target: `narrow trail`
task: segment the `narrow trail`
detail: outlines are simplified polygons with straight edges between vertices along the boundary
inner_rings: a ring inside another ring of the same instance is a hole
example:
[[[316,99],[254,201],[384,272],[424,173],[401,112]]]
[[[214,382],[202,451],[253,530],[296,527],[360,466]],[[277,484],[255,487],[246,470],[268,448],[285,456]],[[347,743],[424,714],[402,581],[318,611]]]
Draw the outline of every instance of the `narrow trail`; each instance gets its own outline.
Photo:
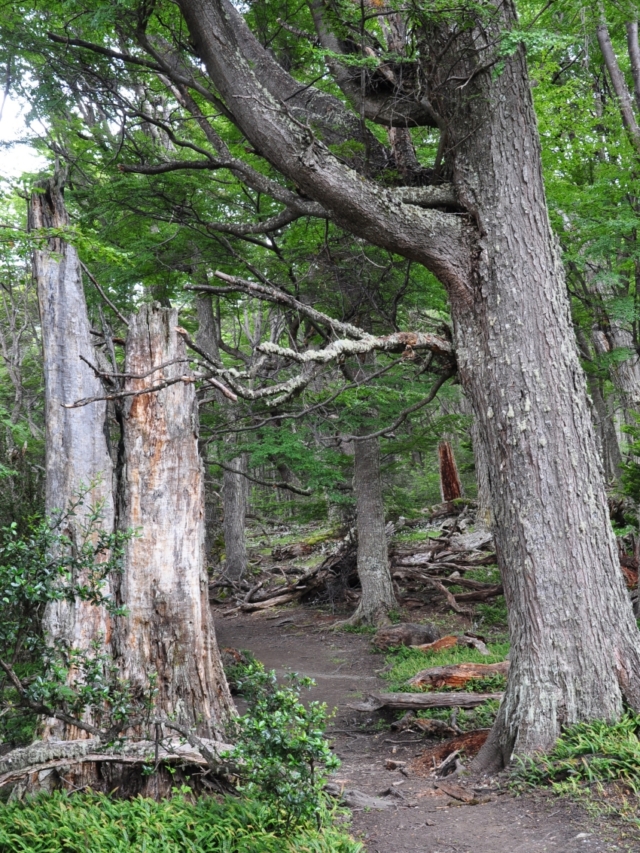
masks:
[[[391,806],[383,811],[354,810],[352,832],[364,841],[368,853],[576,853],[604,853],[638,850],[638,841],[629,839],[624,826],[601,825],[580,808],[557,798],[540,794],[514,797],[491,784],[481,792],[490,801],[476,805],[466,805],[435,788],[433,778],[413,771],[409,764],[431,743],[412,733],[397,734],[376,725],[372,715],[350,709],[348,704],[385,685],[376,672],[384,666],[383,656],[371,653],[369,637],[328,630],[333,620],[303,607],[282,612],[275,618],[273,612],[226,618],[214,610],[219,646],[250,650],[269,669],[275,669],[279,677],[293,671],[313,677],[317,683],[308,697],[327,703],[329,709],[337,709],[328,731],[342,764],[332,781],[374,796],[383,796]],[[385,769],[387,758],[406,763],[405,773]],[[470,780],[465,783],[470,791],[475,783]]]

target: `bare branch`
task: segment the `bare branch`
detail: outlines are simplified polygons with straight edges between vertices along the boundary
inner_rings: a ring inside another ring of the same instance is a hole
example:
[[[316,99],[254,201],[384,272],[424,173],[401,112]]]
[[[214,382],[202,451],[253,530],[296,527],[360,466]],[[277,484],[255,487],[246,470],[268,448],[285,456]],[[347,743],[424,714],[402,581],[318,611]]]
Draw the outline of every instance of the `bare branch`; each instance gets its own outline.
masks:
[[[129,323],[118,309],[107,296],[95,278],[88,269],[84,263],[80,261],[81,266],[85,273],[94,285],[103,299],[125,326],[129,327]]]
[[[233,469],[217,461],[210,461],[210,464],[216,465],[224,470],[235,474],[239,474],[254,483],[261,485],[288,490],[294,493],[305,496],[309,496],[313,494],[312,490],[308,489],[302,489],[284,481],[267,481],[256,478],[244,472]]]
[[[367,435],[349,435],[344,438],[345,441],[362,441],[383,436],[393,431],[404,422],[409,415],[430,403],[436,396],[438,392],[448,379],[455,375],[455,371],[451,370],[439,378],[433,385],[429,394],[417,403],[404,409],[394,423],[387,427]]]

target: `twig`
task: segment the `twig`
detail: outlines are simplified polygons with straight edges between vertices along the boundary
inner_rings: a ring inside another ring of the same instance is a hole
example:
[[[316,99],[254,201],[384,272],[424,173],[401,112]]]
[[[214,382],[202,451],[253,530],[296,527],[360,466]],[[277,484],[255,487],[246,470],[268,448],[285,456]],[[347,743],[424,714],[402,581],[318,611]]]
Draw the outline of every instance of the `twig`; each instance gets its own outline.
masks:
[[[80,265],[88,277],[94,285],[103,299],[106,303],[118,317],[124,325],[128,327],[129,323],[115,305],[111,301],[105,293],[95,278],[88,269],[84,263],[80,260]]]

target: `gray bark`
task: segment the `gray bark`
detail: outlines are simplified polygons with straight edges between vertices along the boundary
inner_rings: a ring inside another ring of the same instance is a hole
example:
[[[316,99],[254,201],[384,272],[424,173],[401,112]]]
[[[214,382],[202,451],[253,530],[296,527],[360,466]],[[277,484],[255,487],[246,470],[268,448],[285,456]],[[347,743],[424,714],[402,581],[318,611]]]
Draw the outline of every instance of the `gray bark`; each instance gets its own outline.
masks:
[[[422,34],[429,49],[422,67],[437,98],[436,108],[448,127],[447,163],[465,218],[394,201],[393,194],[345,168],[318,140],[292,119],[256,76],[262,72],[241,54],[248,31],[223,0],[180,0],[190,33],[214,83],[243,132],[265,158],[329,211],[336,222],[359,236],[426,265],[449,289],[461,382],[474,410],[487,457],[495,536],[508,607],[512,649],[510,676],[496,726],[479,762],[486,765],[552,746],[563,724],[589,719],[616,719],[622,711],[624,700],[640,711],[640,641],[619,566],[573,332],[562,268],[546,212],[538,135],[523,50],[506,59],[499,75],[492,69],[501,32],[515,25],[515,10],[509,2],[496,4],[494,18],[453,37],[446,22],[425,23]]]
[[[640,129],[634,111],[633,102],[624,75],[621,70],[613,48],[606,22],[603,20],[597,28],[597,38],[617,100],[623,124],[627,132],[630,141],[638,154],[640,154]],[[629,55],[633,61],[633,54]],[[637,28],[636,30],[636,43],[637,41]]]
[[[247,473],[247,456],[243,454],[228,462],[223,474],[222,500],[223,504],[223,531],[225,551],[225,574],[230,580],[239,581],[246,571],[247,559],[245,527],[249,490],[249,482],[243,474]],[[219,359],[218,337],[219,333],[216,320],[213,313],[211,297],[203,293],[196,296],[196,304],[199,327],[197,337],[197,342],[209,356],[216,360]],[[217,405],[234,405],[218,391],[216,395]],[[235,441],[232,435],[229,441]]]
[[[230,580],[239,581],[246,571],[247,560],[245,528],[249,487],[249,482],[243,474],[247,473],[247,462],[246,455],[242,454],[227,463],[229,470],[225,469],[223,473],[223,490],[224,520],[223,524],[225,548],[225,574]]]
[[[82,357],[93,364],[95,360],[78,256],[75,248],[57,236],[49,238],[33,255],[33,267],[38,289],[45,378],[46,456],[46,480],[45,509],[47,516],[66,509],[86,490],[84,504],[77,509],[65,532],[73,539],[79,540],[82,526],[91,507],[100,504],[102,508],[102,525],[108,532],[114,529],[114,508],[112,463],[107,441],[107,408],[104,402],[73,409],[63,407],[85,397],[100,396],[104,393],[100,381]],[[106,643],[110,630],[110,619],[105,609],[77,599],[74,603],[60,601],[49,604],[43,621],[50,642],[89,652],[92,642],[102,638]],[[29,201],[29,230],[68,228],[69,222],[64,203],[62,177],[58,174],[39,185]],[[52,722],[47,731],[49,736],[67,739],[86,737],[86,733],[60,722]]]
[[[388,611],[398,608],[389,567],[380,469],[379,438],[354,442],[354,490],[356,494],[358,547],[357,552],[357,569],[362,591],[361,598],[356,610],[348,622],[355,624],[379,625],[388,622]]]
[[[196,396],[182,338],[177,335],[177,310],[147,304],[131,319],[127,340],[125,372],[136,375],[146,374],[153,366],[175,360],[179,361],[142,379],[127,378],[126,390],[139,390],[163,379],[184,376],[185,380],[156,392],[127,398],[124,414],[123,529],[133,528],[139,533],[127,545],[117,599],[127,608],[127,616],[119,620],[114,631],[114,647],[124,675],[139,691],[148,690],[150,672],[157,673],[155,713],[175,718],[181,725],[194,727],[202,736],[222,738],[233,707],[221,663],[208,603],[208,587],[204,559],[204,505],[202,464],[197,450],[198,420]]]

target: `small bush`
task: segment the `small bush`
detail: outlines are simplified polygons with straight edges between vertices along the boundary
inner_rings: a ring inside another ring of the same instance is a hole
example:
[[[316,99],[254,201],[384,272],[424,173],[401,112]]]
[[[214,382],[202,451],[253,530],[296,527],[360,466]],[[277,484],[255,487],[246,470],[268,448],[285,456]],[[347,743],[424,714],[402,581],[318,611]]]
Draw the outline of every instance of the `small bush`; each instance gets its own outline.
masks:
[[[220,803],[208,797],[191,802],[180,796],[160,802],[148,799],[113,800],[104,795],[55,793],[0,807],[0,853],[360,853],[363,848],[343,831],[329,825],[320,832],[312,826],[297,827],[286,835],[282,835],[282,827],[269,807],[259,801],[227,799]]]
[[[305,707],[300,700],[300,689],[313,687],[314,681],[291,674],[289,686],[278,685],[275,671],[266,672],[261,663],[253,661],[245,669],[244,674],[236,673],[237,690],[248,700],[249,712],[233,722],[230,734],[236,745],[230,757],[237,763],[242,777],[240,789],[249,796],[267,803],[287,827],[314,819],[319,827],[323,804],[322,789],[326,780],[327,772],[337,768],[341,762],[333,754],[324,736],[326,724],[326,705],[313,701]]]

